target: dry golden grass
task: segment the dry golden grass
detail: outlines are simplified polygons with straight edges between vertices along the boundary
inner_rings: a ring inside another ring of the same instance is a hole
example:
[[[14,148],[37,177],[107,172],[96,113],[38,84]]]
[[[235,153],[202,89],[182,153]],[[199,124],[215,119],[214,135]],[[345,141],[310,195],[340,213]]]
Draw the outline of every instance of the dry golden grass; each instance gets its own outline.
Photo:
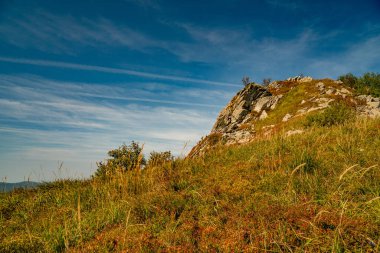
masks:
[[[253,143],[237,146],[217,146],[202,157],[195,159],[178,159],[170,163],[127,172],[119,171],[106,180],[64,180],[46,184],[33,190],[20,190],[0,195],[0,252],[7,252],[224,252],[378,252],[380,243],[380,151],[380,120],[357,119],[342,125],[327,127],[310,127],[302,134],[285,137],[284,131],[275,132],[272,136],[259,136]],[[294,124],[302,125],[302,118],[298,118]]]

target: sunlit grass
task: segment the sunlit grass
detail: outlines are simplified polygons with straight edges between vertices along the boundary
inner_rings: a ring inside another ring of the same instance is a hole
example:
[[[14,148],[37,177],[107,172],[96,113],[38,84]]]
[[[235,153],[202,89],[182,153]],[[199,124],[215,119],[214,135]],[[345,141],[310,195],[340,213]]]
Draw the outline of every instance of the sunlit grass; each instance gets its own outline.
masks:
[[[249,144],[237,146],[217,146],[201,158],[193,159],[177,159],[172,162],[157,166],[149,166],[142,170],[133,170],[126,173],[119,171],[106,180],[61,180],[43,185],[33,190],[19,190],[9,193],[0,193],[0,252],[56,252],[67,251],[71,252],[144,251],[215,252],[219,251],[318,252],[322,251],[337,252],[349,251],[358,252],[379,252],[380,216],[380,120],[359,119],[344,124],[329,127],[309,126],[304,133],[287,137],[280,131],[269,137],[261,137]]]

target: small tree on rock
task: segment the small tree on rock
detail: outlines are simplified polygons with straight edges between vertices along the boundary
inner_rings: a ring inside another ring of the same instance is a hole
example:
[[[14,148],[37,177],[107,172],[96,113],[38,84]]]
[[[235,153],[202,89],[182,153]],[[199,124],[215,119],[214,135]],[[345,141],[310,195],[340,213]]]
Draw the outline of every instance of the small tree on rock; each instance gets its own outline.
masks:
[[[271,78],[264,78],[262,84],[264,86],[268,86],[271,82]]]
[[[242,82],[244,86],[245,86],[251,83],[250,78],[248,76],[244,76],[242,79]]]

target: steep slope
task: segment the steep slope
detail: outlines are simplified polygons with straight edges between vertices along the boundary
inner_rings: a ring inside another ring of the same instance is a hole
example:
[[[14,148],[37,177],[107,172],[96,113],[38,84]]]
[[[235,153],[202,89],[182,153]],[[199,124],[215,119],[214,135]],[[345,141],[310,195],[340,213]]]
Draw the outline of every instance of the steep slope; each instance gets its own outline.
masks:
[[[205,151],[220,143],[228,145],[238,143],[245,143],[251,141],[259,134],[263,132],[267,134],[284,126],[283,122],[286,122],[292,119],[322,110],[337,102],[341,102],[356,110],[357,114],[372,117],[380,116],[380,104],[379,99],[368,95],[355,95],[354,91],[350,88],[345,86],[342,82],[329,79],[314,80],[310,77],[302,77],[298,76],[282,81],[277,81],[273,82],[266,87],[252,83],[245,86],[242,90],[238,92],[228,104],[220,113],[209,135],[202,139],[189,153],[189,157],[193,157],[204,154]]]

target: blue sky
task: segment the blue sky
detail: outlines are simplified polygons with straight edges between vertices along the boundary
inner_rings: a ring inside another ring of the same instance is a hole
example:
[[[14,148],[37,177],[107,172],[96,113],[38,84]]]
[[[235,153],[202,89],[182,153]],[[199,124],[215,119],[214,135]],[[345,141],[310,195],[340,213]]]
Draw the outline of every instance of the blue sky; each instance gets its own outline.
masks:
[[[241,78],[246,74],[259,83],[264,78],[281,79],[300,74],[321,78],[328,77],[334,78],[349,72],[359,75],[368,71],[380,72],[380,4],[379,0],[349,1],[301,1],[291,0],[235,1],[231,0],[203,1],[128,0],[120,1],[33,1],[1,0],[0,8],[0,181],[16,182],[29,178],[36,181],[67,177],[88,177],[96,170],[96,162],[105,159],[107,151],[134,140],[144,144],[144,152],[171,150],[175,155],[185,154],[201,137],[209,132],[218,113],[241,87]]]

